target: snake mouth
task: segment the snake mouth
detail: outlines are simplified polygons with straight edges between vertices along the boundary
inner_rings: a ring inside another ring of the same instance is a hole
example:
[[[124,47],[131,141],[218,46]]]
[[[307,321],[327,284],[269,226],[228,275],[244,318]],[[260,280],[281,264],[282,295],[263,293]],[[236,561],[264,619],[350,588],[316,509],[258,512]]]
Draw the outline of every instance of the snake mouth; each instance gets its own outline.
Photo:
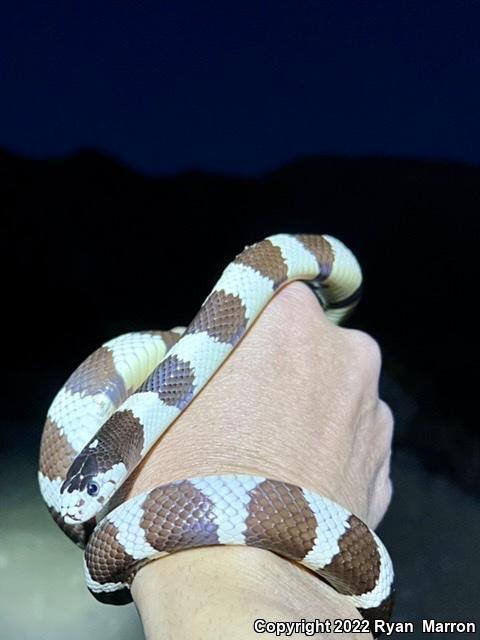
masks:
[[[68,513],[64,513],[66,514],[62,515],[64,522],[67,524],[73,525],[82,523],[82,519],[80,518],[75,517]]]
[[[85,519],[83,514],[85,501],[81,495],[74,495],[68,493],[60,507],[60,514],[66,524],[76,524],[83,523]]]

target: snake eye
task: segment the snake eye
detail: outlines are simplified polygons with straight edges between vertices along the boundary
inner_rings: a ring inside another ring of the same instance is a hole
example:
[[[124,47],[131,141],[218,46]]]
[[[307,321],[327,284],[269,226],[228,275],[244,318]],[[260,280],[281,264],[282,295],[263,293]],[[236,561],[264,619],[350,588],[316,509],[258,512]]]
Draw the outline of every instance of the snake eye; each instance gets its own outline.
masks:
[[[87,491],[88,495],[93,497],[97,495],[99,491],[99,486],[96,482],[92,481],[90,481],[87,486]]]

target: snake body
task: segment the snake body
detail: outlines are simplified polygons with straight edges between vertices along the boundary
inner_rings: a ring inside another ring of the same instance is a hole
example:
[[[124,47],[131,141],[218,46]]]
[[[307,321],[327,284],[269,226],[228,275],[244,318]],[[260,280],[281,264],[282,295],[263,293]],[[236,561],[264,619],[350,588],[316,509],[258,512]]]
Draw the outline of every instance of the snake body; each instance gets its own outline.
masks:
[[[106,343],[82,363],[58,393],[49,410],[40,448],[39,482],[42,495],[58,525],[80,546],[85,547],[85,573],[88,589],[101,601],[118,604],[131,601],[130,586],[137,571],[149,561],[188,548],[223,544],[258,546],[294,560],[323,577],[369,619],[388,619],[392,609],[393,571],[388,553],[379,538],[361,520],[336,503],[309,490],[275,479],[240,474],[191,478],[163,485],[122,503],[122,484],[168,427],[179,416],[226,359],[276,292],[292,280],[303,280],[312,287],[330,320],[337,323],[344,319],[358,302],[361,285],[361,270],[354,256],[341,242],[329,236],[276,234],[244,250],[226,269],[188,328],[163,332],[157,331],[126,334]]]

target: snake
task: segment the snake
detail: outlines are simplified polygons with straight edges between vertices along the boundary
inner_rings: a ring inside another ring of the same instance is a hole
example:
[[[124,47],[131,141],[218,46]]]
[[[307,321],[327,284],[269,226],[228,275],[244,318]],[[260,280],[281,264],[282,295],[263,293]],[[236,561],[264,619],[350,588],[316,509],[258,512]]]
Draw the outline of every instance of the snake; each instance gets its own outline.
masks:
[[[87,587],[97,600],[111,604],[124,604],[132,601],[131,586],[137,572],[150,561],[192,548],[219,545],[244,545],[265,549],[300,564],[333,587],[368,620],[390,620],[393,604],[393,570],[390,556],[378,536],[362,520],[341,505],[309,489],[274,478],[243,474],[209,475],[173,481],[126,500],[124,484],[154,444],[203,389],[277,292],[293,280],[303,281],[312,289],[329,319],[337,324],[345,320],[360,300],[363,273],[355,256],[340,240],[328,235],[300,234],[275,234],[246,248],[228,265],[190,324],[167,331],[145,331],[126,333],[103,344],[76,369],[55,397],[49,409],[41,438],[38,478],[41,494],[56,524],[84,551],[84,570]]]

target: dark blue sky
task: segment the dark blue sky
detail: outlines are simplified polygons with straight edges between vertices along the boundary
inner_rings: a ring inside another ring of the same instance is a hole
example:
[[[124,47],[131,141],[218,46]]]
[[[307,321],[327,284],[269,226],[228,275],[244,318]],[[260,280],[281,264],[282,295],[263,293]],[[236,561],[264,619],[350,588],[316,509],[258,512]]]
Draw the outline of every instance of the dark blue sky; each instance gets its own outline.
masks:
[[[3,4],[0,19],[0,145],[29,156],[40,157],[67,154],[82,148],[96,148],[148,173],[170,173],[190,168],[212,169],[229,173],[257,173],[284,164],[298,155],[329,153],[398,155],[457,160],[480,164],[480,1],[373,1],[211,2],[157,1],[102,2],[14,2]]]

